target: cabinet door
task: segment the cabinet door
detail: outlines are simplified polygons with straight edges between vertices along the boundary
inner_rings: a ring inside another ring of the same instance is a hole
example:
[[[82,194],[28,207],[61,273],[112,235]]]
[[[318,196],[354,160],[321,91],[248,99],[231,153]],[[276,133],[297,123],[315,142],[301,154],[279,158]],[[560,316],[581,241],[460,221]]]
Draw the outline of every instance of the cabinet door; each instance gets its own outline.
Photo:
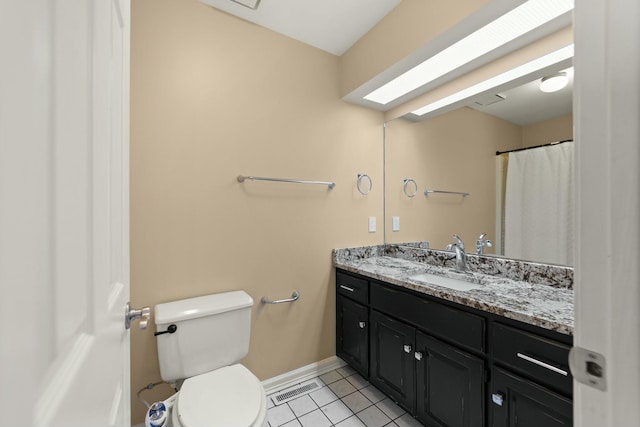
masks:
[[[453,427],[482,427],[484,423],[484,361],[478,358],[417,331],[416,339],[417,413],[418,419],[430,426]]]
[[[368,308],[348,299],[338,295],[337,300],[336,344],[336,354],[364,376],[368,377],[369,362],[368,317]]]
[[[568,427],[573,425],[572,412],[572,400],[554,393],[539,385],[498,368],[494,368],[494,375],[492,381],[492,399],[490,403],[493,427]]]
[[[411,412],[415,411],[415,388],[414,365],[414,343],[415,329],[403,323],[399,322],[372,310],[370,318],[371,323],[370,342],[371,359],[370,372],[370,380],[373,384]]]

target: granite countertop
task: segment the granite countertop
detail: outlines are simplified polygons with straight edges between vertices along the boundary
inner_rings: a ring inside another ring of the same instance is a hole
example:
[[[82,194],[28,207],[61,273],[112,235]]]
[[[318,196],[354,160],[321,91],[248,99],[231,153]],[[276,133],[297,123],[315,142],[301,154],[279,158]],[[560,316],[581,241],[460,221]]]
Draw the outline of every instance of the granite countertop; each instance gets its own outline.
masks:
[[[388,255],[390,250],[372,250],[365,256],[346,256],[334,253],[334,266],[341,269],[463,305],[569,335],[573,335],[574,315],[573,308],[574,294],[571,286],[556,286],[519,280],[475,272],[465,279],[484,285],[480,288],[460,291],[413,279],[417,274],[428,273],[455,278],[461,278],[458,273],[445,266],[439,266]]]

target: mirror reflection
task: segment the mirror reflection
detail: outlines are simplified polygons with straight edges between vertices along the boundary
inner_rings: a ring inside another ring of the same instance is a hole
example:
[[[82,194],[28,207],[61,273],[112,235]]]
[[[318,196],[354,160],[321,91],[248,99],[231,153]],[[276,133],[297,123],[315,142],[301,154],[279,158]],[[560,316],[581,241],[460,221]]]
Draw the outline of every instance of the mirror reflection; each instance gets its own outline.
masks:
[[[541,78],[506,91],[470,100],[467,106],[423,121],[414,122],[400,118],[387,122],[385,130],[385,238],[388,243],[428,241],[432,249],[445,249],[453,240],[452,234],[458,234],[465,243],[467,253],[476,253],[476,242],[480,243],[477,250],[485,255],[506,257],[553,264],[572,265],[573,231],[573,142],[549,145],[549,143],[573,139],[572,101],[572,69],[562,71],[567,74],[568,86],[549,94],[539,89]],[[415,180],[418,190],[415,197],[408,197],[403,186],[407,179]],[[442,190],[425,195],[425,190]]]

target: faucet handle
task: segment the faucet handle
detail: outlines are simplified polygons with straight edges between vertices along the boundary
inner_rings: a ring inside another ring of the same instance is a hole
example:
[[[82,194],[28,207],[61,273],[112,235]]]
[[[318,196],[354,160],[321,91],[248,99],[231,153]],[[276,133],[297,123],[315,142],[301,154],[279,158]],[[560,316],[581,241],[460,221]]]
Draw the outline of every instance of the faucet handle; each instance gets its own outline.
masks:
[[[453,239],[454,237],[457,241],[457,244],[460,249],[463,250],[465,249],[464,243],[458,234],[453,234]]]
[[[486,233],[482,233],[478,238],[476,242],[476,255],[484,255],[484,248],[485,246],[490,247],[494,246],[493,245],[491,240],[485,238],[487,234]]]

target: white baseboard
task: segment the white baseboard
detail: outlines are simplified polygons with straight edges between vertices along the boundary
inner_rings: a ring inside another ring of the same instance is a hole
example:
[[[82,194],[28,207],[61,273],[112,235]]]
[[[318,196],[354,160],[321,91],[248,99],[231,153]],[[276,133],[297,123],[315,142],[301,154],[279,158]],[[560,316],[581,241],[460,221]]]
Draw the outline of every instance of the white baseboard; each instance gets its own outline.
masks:
[[[336,356],[333,356],[326,359],[302,367],[263,381],[262,383],[267,395],[281,390],[318,376],[346,365],[344,361]]]

